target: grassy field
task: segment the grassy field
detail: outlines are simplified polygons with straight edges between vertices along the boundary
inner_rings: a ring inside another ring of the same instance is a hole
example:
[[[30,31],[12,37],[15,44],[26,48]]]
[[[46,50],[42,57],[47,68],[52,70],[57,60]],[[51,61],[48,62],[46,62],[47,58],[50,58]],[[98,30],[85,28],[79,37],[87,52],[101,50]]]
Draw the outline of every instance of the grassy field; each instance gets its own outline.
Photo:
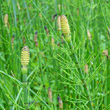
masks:
[[[0,110],[66,110],[110,110],[110,60],[109,56],[110,50],[110,0],[0,0]],[[58,17],[64,15],[67,17],[71,33],[71,41],[67,42],[65,37],[63,31],[59,29],[57,21],[58,21]],[[26,56],[26,63],[29,59],[29,62],[28,66],[26,65],[27,72],[23,70],[22,57],[25,59]],[[23,47],[29,48],[29,50],[23,57]],[[28,58],[28,54],[30,54],[30,58]]]

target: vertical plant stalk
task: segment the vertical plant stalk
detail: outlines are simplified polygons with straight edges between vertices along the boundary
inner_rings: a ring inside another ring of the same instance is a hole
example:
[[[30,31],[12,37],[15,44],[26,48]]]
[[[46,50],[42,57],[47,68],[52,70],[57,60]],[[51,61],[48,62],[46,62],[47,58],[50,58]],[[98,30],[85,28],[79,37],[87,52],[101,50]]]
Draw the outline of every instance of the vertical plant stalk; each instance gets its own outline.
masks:
[[[27,46],[24,46],[21,53],[21,60],[22,70],[21,68],[23,76],[24,88],[24,108],[27,109],[28,107],[28,95],[27,82],[27,66],[29,62],[29,50]]]
[[[66,42],[69,43],[71,42],[71,33],[70,28],[67,17],[65,15],[61,15],[59,19],[59,20],[61,27],[62,32],[64,36]],[[67,89],[67,94],[71,95],[70,94],[70,91],[69,86],[65,89]],[[63,105],[65,106],[64,109],[65,107],[68,108],[67,105]],[[69,77],[67,76],[66,76],[67,78]],[[65,98],[65,100],[66,100],[66,99]]]
[[[24,89],[24,107],[27,108],[28,106],[27,107],[28,103],[28,96],[27,83],[27,79],[26,81],[27,77],[27,73],[25,73],[24,75],[23,73],[23,77]]]

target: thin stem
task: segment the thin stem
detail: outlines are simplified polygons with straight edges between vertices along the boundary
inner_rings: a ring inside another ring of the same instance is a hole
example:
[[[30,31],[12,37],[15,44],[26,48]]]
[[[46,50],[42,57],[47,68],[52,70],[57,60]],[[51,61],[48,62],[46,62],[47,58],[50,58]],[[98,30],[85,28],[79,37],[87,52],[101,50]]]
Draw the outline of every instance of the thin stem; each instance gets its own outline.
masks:
[[[27,67],[23,66],[22,68],[23,78],[23,82],[24,86],[23,84],[24,88],[24,95],[23,93],[24,99],[24,108],[27,110],[28,108],[28,95],[27,82]]]
[[[23,74],[23,78],[24,86],[24,107],[27,108],[28,106],[27,107],[28,103],[28,96],[27,83],[27,79],[26,81],[27,77],[27,74]]]
[[[88,100],[88,105],[90,109],[90,110],[94,110],[93,109],[90,96],[89,95],[88,89],[85,81],[84,76],[80,67],[78,61],[77,55],[74,53],[73,52],[74,60],[75,62],[80,75],[81,80],[83,85],[84,91]],[[74,51],[72,47],[71,47],[73,51]],[[72,45],[72,42],[71,43]]]
[[[80,68],[78,63],[78,59],[75,53],[74,54],[74,58],[76,65],[77,63],[78,72],[79,70],[81,80],[83,84],[84,90],[85,93],[88,100],[88,105],[90,108],[90,110],[94,109],[93,108],[91,102],[91,101],[88,90],[86,83],[84,79],[84,78],[81,68]]]

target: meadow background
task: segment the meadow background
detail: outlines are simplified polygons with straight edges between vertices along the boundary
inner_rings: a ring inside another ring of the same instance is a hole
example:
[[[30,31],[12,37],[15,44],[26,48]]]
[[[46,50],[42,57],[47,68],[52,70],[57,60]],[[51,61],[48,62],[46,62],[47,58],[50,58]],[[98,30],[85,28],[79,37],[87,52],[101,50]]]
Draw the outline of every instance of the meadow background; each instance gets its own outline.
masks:
[[[110,1],[108,0],[0,0],[0,110],[24,110],[28,109],[33,110],[110,110],[110,60],[109,56],[110,50]],[[71,45],[64,40],[62,36],[62,32],[58,30],[57,19],[59,15],[64,15],[67,17],[71,32]],[[30,61],[28,66],[27,79],[26,77],[27,84],[25,85],[23,81],[23,75],[21,71],[21,51],[24,46],[28,46],[30,54]],[[28,96],[28,102],[25,107],[24,98],[24,87],[28,90],[27,98]],[[4,21],[5,17],[8,13],[8,21]],[[35,41],[35,34],[37,37],[37,41]],[[55,13],[57,16],[55,17]]]

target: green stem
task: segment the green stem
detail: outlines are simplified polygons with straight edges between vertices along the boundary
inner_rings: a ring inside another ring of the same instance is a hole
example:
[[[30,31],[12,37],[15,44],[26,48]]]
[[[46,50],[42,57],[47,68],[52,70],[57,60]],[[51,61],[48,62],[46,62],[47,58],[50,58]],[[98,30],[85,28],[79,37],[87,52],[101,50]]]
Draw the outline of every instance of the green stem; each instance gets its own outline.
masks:
[[[27,74],[24,74],[23,76],[24,88],[24,104],[26,104],[27,106],[28,102],[28,93],[27,86],[26,77],[27,79]]]
[[[23,78],[24,88],[24,95],[23,93],[24,99],[24,106],[25,110],[29,109],[28,108],[28,95],[27,82],[27,67],[22,67]]]
[[[78,72],[79,70],[81,80],[83,84],[84,90],[85,93],[88,100],[88,105],[90,109],[91,110],[93,110],[92,103],[91,105],[91,100],[89,94],[87,86],[85,81],[84,78],[81,68],[80,68],[78,63],[78,59],[75,53],[74,54],[74,58],[76,65],[77,63]]]

